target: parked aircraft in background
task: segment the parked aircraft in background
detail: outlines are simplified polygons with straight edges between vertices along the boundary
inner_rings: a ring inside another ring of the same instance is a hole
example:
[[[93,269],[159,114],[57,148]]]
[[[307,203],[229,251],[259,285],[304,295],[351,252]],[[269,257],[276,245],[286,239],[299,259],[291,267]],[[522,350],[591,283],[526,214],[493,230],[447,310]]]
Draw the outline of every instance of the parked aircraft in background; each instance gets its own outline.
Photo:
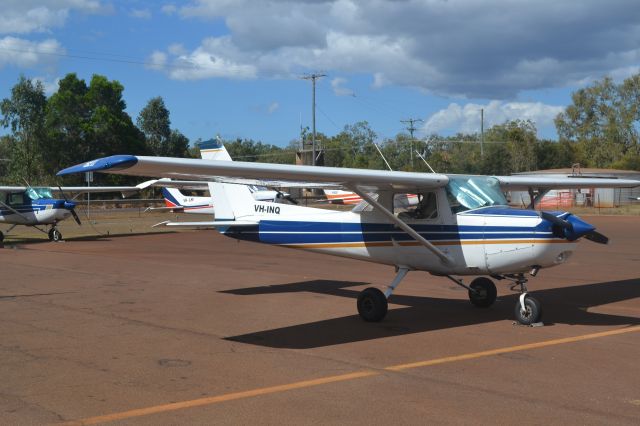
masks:
[[[363,290],[356,301],[359,314],[365,321],[380,321],[387,313],[388,299],[408,272],[416,270],[447,277],[467,290],[471,303],[479,307],[488,307],[494,303],[497,293],[495,284],[490,278],[509,281],[521,294],[515,306],[515,316],[521,324],[537,323],[541,317],[541,304],[528,293],[526,272],[535,277],[542,269],[559,265],[568,260],[582,238],[606,244],[608,239],[588,223],[571,213],[513,209],[508,206],[503,192],[516,189],[530,191],[534,205],[550,188],[633,187],[640,185],[640,181],[615,179],[561,178],[546,178],[526,176],[488,176],[452,175],[321,167],[120,155],[99,159],[62,170],[59,175],[89,171],[139,176],[155,176],[189,179],[218,180],[208,185],[216,208],[216,221],[196,223],[213,226],[229,237],[347,257],[390,265],[397,270],[396,276],[385,292],[373,287]],[[338,185],[359,195],[366,203],[346,212],[256,201],[243,183],[254,179],[280,179]],[[408,208],[395,208],[394,199],[415,193],[418,203]],[[457,276],[480,276],[467,285]]]
[[[178,188],[172,187],[165,187],[163,186],[161,190],[166,207],[156,208],[149,208],[148,211],[169,211],[178,213],[216,214],[211,196],[184,195]],[[282,199],[288,198],[289,194],[269,189],[265,187],[261,187],[250,185],[249,188],[255,200],[269,202],[277,202]]]
[[[190,181],[165,179],[150,180],[140,185],[146,187],[151,186],[158,187],[162,187],[162,193],[165,204],[165,207],[155,208],[148,208],[147,211],[168,211],[182,213],[215,214],[215,211],[211,196],[204,196],[186,195],[181,192],[181,189],[186,190],[205,191],[209,190],[208,183],[201,181]],[[201,142],[199,144],[202,159],[225,161],[233,161],[223,144],[217,140],[212,140]],[[288,193],[270,189],[265,186],[253,185],[249,184],[248,187],[254,198],[259,201],[276,202],[283,200],[287,200],[291,202],[296,203]]]
[[[62,239],[62,235],[57,228],[57,223],[72,215],[79,226],[81,222],[75,210],[76,203],[68,199],[65,194],[76,193],[92,193],[121,192],[125,195],[137,191],[141,188],[135,186],[109,187],[41,187],[19,186],[0,186],[0,222],[12,225],[6,233],[11,231],[18,225],[31,226],[47,234],[51,241],[58,241]],[[62,194],[62,199],[53,198],[53,191]],[[4,240],[5,235],[0,231],[0,243]],[[48,232],[38,226],[50,226]]]

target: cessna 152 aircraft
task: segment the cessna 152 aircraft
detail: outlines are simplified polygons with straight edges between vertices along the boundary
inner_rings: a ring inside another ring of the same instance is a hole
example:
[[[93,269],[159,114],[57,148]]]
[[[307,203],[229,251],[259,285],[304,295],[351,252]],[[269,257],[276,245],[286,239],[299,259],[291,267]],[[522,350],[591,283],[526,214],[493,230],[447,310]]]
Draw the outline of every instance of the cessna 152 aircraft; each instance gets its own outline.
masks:
[[[76,203],[66,198],[65,193],[90,193],[121,192],[125,195],[137,191],[141,188],[124,186],[120,187],[47,187],[13,186],[0,186],[0,223],[12,224],[7,233],[18,225],[30,226],[48,234],[50,241],[58,241],[62,239],[62,235],[57,228],[57,223],[72,215],[79,226],[81,222],[75,210]],[[59,192],[64,199],[54,199],[52,192]],[[39,228],[40,225],[51,226],[48,232]],[[4,234],[0,231],[0,243],[4,240]]]
[[[198,223],[215,227],[225,235],[235,238],[347,257],[390,265],[397,269],[396,276],[384,293],[373,286],[363,290],[356,301],[359,314],[365,321],[381,321],[387,313],[388,299],[409,271],[423,271],[447,277],[467,290],[471,303],[482,308],[493,305],[497,294],[495,285],[489,277],[511,281],[521,294],[515,307],[515,316],[521,324],[533,324],[541,319],[541,304],[528,294],[526,273],[535,276],[540,270],[567,262],[582,237],[597,243],[607,243],[608,239],[579,217],[565,212],[542,212],[509,208],[503,192],[510,190],[528,190],[534,203],[552,188],[633,187],[640,185],[640,181],[609,179],[452,175],[221,161],[119,155],[91,161],[62,170],[59,175],[89,171],[140,176],[157,176],[181,179],[218,180],[209,185],[216,209],[215,221]],[[353,191],[366,201],[351,211],[343,212],[284,204],[267,203],[255,200],[245,185],[248,181],[261,179],[295,180],[329,184]],[[420,201],[414,206],[395,207],[394,198],[414,193]],[[479,276],[468,285],[456,277],[461,275]]]

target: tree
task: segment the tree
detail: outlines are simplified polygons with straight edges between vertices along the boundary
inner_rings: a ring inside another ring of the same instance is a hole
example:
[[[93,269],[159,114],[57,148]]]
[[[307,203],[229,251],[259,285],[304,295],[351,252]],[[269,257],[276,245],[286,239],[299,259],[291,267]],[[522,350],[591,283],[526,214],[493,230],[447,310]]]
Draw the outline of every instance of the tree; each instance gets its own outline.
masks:
[[[140,129],[145,134],[147,145],[152,153],[159,156],[166,156],[170,150],[170,143],[171,133],[169,113],[162,98],[156,97],[149,100],[147,104],[141,111],[137,119],[137,124]]]
[[[75,73],[69,73],[60,81],[58,91],[50,97],[47,103],[45,122],[48,135],[47,137],[48,143],[45,151],[47,156],[47,170],[52,174],[65,166],[86,160],[81,154],[86,151],[85,147],[90,130],[89,125],[91,114],[87,99],[88,88],[84,80],[79,79]]]
[[[640,123],[640,74],[627,78],[622,84],[616,84],[612,79],[608,77],[596,82],[592,85],[574,92],[572,96],[572,104],[567,107],[565,111],[557,116],[555,120],[556,129],[561,140],[576,142],[584,160],[589,166],[600,167],[608,167],[626,157],[628,159],[640,155],[640,149],[638,141],[638,127]]]
[[[509,172],[519,172],[535,170],[537,167],[536,160],[537,130],[534,123],[529,120],[513,120],[503,124],[494,126],[487,131],[485,139],[492,142],[505,143],[511,159],[511,163]],[[486,158],[491,158],[491,154],[487,153]],[[494,149],[494,154],[498,153],[499,149]]]
[[[89,117],[87,137],[84,155],[87,159],[124,153],[135,154],[148,154],[144,135],[133,123],[130,116],[125,112],[126,104],[122,97],[124,87],[117,81],[109,81],[105,76],[93,75],[86,95],[87,105],[90,113]]]
[[[18,82],[12,89],[11,98],[4,98],[0,104],[0,112],[2,116],[0,123],[5,128],[10,127],[16,142],[11,144],[11,160],[8,168],[9,179],[15,182],[26,181],[31,183],[43,178],[44,170],[42,152],[45,144],[44,131],[44,121],[46,102],[43,84],[39,81],[33,82],[21,75]]]

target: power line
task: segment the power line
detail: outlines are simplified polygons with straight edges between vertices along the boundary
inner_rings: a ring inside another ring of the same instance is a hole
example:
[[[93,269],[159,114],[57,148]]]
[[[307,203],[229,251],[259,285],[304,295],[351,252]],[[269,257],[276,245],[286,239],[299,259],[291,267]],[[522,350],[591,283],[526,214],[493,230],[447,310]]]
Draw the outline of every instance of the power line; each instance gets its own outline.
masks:
[[[419,122],[423,122],[423,120],[421,119],[409,118],[410,119],[400,120],[401,123],[407,124],[409,125],[405,128],[410,132],[411,141],[410,139],[410,157],[411,165],[413,168],[413,151],[414,131],[417,130],[417,129],[414,124]]]
[[[16,49],[4,47],[0,47],[0,51],[5,51],[46,55],[76,59],[90,60],[128,64],[148,66],[150,67],[176,69],[207,69],[207,67],[193,64],[184,64],[180,65],[176,64],[169,64],[129,59],[122,59],[103,57],[78,55],[51,51],[46,51],[35,49]],[[107,56],[119,56],[123,58],[133,58],[127,56],[121,55],[103,54]],[[101,55],[101,53],[96,53],[96,55]]]
[[[316,80],[325,76],[327,74],[313,73],[300,77],[303,79],[312,81],[312,158],[312,165],[315,166],[316,164],[316,134],[315,115],[316,101],[315,103],[316,84]]]

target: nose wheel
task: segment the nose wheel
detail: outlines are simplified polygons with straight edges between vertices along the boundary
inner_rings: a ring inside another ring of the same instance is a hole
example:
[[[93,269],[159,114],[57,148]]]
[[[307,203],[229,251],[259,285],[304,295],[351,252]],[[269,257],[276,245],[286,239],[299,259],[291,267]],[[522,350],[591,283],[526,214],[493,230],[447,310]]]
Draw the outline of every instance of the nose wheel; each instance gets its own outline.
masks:
[[[542,309],[539,301],[525,293],[523,293],[516,304],[515,309],[515,315],[518,322],[524,325],[531,325],[540,321],[542,314]]]
[[[526,285],[527,281],[523,274],[515,274],[517,275],[505,276],[503,277],[509,279],[515,282],[510,289],[514,290],[518,287],[521,294],[519,296],[514,309],[516,319],[520,324],[528,326],[540,322],[542,315],[542,308],[540,302],[528,294]],[[534,268],[531,274],[534,276],[538,273],[538,268]]]
[[[62,239],[62,235],[60,231],[55,227],[53,227],[49,230],[48,234],[49,240],[55,242],[61,241]]]

